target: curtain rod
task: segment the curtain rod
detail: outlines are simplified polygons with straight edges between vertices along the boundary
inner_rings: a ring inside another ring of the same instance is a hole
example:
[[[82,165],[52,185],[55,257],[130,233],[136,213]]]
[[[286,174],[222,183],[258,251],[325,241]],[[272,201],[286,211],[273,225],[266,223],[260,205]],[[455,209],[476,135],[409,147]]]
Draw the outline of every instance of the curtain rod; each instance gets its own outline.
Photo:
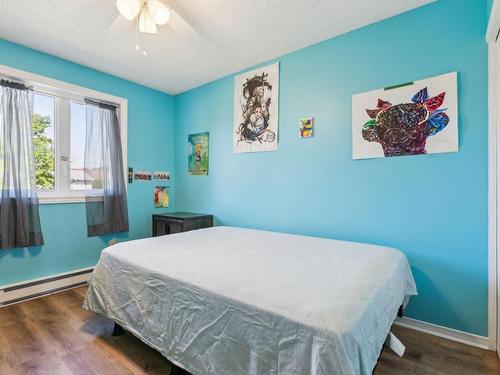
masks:
[[[33,90],[33,88],[29,83],[15,77],[8,76],[3,74],[0,74],[0,86],[6,86],[8,87],[21,89],[28,90]],[[5,82],[5,84],[2,83]]]
[[[19,83],[25,84],[26,85],[30,85],[25,81],[23,80],[13,76],[11,76],[4,74],[0,74],[0,79],[8,80],[9,81],[13,81]]]
[[[119,105],[115,103],[104,101],[102,100],[98,100],[90,98],[85,98],[85,102],[88,104],[90,104],[98,106],[102,108],[113,109],[118,109],[119,107]]]

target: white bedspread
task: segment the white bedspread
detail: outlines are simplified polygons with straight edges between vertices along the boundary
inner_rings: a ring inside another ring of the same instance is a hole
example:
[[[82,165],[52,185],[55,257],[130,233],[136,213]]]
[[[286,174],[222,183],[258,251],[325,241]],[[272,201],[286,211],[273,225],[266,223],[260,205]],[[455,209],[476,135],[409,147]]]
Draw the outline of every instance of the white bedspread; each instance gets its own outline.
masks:
[[[406,257],[399,250],[357,243],[229,227],[216,227],[183,233],[119,243],[104,250],[93,274],[84,307],[113,319],[170,360],[194,374],[240,375],[246,374],[371,374],[400,305],[417,292]]]

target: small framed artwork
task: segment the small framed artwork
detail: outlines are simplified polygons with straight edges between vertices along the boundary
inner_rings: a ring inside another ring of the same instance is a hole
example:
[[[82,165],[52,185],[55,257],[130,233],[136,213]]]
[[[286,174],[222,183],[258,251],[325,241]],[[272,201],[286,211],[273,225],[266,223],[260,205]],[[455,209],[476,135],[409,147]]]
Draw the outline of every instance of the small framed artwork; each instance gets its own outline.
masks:
[[[133,169],[134,168],[130,167],[128,169],[128,182],[129,184],[133,182]]]
[[[167,186],[155,186],[153,190],[153,199],[154,207],[157,208],[168,208],[169,206],[169,194]]]
[[[134,172],[134,178],[135,180],[144,181],[151,181],[152,177],[151,172],[139,170]]]
[[[209,132],[202,132],[204,133],[190,134],[188,137],[189,146],[188,165],[188,174],[196,176],[208,175],[209,157]]]
[[[313,119],[314,118],[310,117],[308,118],[304,118],[299,120],[299,136],[302,138],[311,138],[313,135]]]
[[[170,180],[170,172],[168,171],[154,171],[153,175],[153,179],[156,180]]]

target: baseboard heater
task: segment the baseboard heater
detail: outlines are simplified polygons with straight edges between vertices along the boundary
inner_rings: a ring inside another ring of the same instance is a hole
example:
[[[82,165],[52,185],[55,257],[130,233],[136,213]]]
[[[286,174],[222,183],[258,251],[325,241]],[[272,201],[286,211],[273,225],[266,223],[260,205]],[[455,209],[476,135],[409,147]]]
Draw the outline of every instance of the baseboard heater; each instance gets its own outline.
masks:
[[[13,304],[69,289],[87,284],[93,270],[93,267],[56,275],[30,281],[4,286],[0,286],[0,307]]]

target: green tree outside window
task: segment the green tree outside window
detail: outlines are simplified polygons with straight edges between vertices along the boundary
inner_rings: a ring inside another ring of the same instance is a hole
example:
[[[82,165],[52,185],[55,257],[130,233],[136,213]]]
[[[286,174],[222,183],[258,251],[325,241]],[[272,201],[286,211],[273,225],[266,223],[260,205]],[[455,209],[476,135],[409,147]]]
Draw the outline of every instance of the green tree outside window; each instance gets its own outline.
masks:
[[[34,147],[35,166],[37,189],[53,189],[55,186],[55,150],[53,140],[46,135],[45,130],[52,126],[50,117],[44,117],[38,114],[34,114],[32,118],[33,143]]]

